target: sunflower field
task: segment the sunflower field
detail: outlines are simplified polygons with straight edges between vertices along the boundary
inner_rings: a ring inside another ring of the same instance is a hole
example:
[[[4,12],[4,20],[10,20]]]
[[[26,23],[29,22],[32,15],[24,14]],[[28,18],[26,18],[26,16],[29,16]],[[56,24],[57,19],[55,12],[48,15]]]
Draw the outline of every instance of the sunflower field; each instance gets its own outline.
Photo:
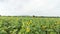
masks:
[[[50,18],[45,18],[39,17],[41,18],[31,17],[27,17],[15,16],[0,16],[0,34],[60,34],[60,18],[52,18],[54,17]]]

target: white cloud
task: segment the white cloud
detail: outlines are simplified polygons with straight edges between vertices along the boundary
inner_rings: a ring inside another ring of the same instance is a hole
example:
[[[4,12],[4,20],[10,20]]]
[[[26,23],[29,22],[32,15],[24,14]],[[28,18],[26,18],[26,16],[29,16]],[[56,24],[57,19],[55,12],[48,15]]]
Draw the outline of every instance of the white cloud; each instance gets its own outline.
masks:
[[[59,12],[60,10],[60,0],[0,0],[0,14],[5,15],[38,15],[51,16],[51,15],[54,16],[56,15],[57,17],[57,15],[60,16]]]

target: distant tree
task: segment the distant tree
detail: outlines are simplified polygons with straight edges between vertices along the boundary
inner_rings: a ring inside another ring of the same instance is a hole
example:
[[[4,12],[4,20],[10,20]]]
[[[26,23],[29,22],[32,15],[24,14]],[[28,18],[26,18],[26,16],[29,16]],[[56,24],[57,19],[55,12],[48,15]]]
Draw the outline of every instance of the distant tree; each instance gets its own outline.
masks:
[[[1,15],[0,14],[0,16],[1,16]]]
[[[35,17],[34,14],[33,17]]]

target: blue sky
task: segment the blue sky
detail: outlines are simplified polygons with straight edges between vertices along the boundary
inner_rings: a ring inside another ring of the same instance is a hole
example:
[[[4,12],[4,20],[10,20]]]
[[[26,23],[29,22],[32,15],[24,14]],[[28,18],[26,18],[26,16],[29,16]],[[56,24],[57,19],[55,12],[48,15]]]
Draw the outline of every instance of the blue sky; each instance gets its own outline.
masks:
[[[30,15],[43,16],[60,16],[60,0],[0,0],[0,14],[3,15],[29,15],[32,16]]]

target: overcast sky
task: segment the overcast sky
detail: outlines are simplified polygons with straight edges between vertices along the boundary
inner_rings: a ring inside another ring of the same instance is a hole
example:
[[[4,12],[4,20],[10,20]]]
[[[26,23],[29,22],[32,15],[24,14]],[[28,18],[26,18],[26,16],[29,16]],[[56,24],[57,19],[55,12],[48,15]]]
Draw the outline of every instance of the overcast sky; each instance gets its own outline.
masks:
[[[0,14],[3,15],[30,15],[43,16],[60,16],[60,0],[0,0]]]

